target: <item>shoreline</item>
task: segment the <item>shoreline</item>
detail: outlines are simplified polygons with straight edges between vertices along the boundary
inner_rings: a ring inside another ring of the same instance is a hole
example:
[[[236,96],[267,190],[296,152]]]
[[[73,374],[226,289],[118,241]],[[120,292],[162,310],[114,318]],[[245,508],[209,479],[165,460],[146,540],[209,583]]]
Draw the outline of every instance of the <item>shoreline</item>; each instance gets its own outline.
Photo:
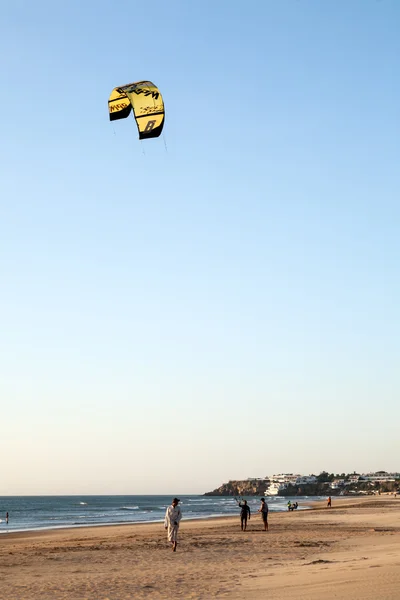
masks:
[[[0,532],[0,546],[2,539],[18,539],[38,537],[49,535],[57,536],[59,534],[79,531],[83,533],[88,532],[94,529],[98,530],[105,529],[137,527],[149,527],[153,526],[158,528],[164,522],[164,518],[160,520],[113,523],[100,523],[47,527],[32,529],[15,530]],[[228,515],[221,515],[187,518],[183,517],[181,524],[203,522],[210,522],[215,523],[236,520],[237,522],[239,511]],[[297,514],[313,511],[322,510],[327,510],[325,501],[311,501],[308,503],[303,502],[303,505],[308,507],[297,509]],[[351,504],[341,506],[341,508],[350,508],[366,501],[366,498],[352,498]],[[270,515],[275,515],[286,514],[290,511],[284,510],[274,511],[270,509]],[[341,503],[346,499],[342,497],[335,501]],[[334,510],[340,507],[334,505],[328,510]]]
[[[72,519],[63,521],[63,518],[59,519],[61,524],[54,522],[42,523],[35,525],[33,520],[28,524],[14,527],[15,520],[11,518],[11,522],[12,526],[6,524],[4,519],[0,519],[0,537],[16,533],[48,531],[54,530],[61,531],[65,529],[79,529],[89,527],[109,527],[136,524],[161,523],[164,519],[164,513],[162,510],[160,515],[153,518],[133,521],[125,520],[112,520],[108,521],[104,520],[94,521],[93,519],[81,522]],[[289,497],[281,496],[265,496],[270,507],[270,512],[286,512],[287,507],[286,500],[299,500],[298,496]],[[221,512],[215,511],[215,514],[201,514],[201,512],[189,518],[185,516],[185,521],[189,520],[203,520],[235,516],[237,513],[237,507],[231,507],[232,512],[225,511]],[[323,505],[326,500],[320,497],[310,496],[300,497],[299,512]],[[335,502],[341,501],[347,499],[352,502],[366,499],[365,496],[351,496],[352,497],[334,497]],[[247,496],[247,499],[253,502],[257,500],[258,496]],[[81,498],[83,495],[68,496],[60,495],[60,498],[74,497]],[[185,514],[188,506],[183,501],[183,510]],[[42,498],[42,496],[25,496],[28,498]],[[223,498],[226,499],[234,499],[230,495]],[[276,498],[279,498],[280,504],[275,503]],[[16,498],[14,495],[9,497]],[[24,496],[18,497],[19,498],[25,498]],[[106,499],[110,496],[104,496]],[[88,504],[80,502],[79,504]],[[136,505],[134,508],[140,508]],[[48,496],[52,498],[55,496]]]
[[[107,529],[112,528],[122,528],[138,526],[158,526],[164,522],[164,519],[157,519],[159,520],[130,522],[110,523],[99,523],[76,525],[70,525],[55,527],[45,527],[33,529],[26,529],[0,532],[0,542],[3,537],[19,536],[39,534],[57,533],[80,530],[78,531],[103,528]],[[230,519],[235,518],[234,514],[230,515],[221,515],[189,518],[182,521],[184,523],[188,523],[202,521],[210,521]]]

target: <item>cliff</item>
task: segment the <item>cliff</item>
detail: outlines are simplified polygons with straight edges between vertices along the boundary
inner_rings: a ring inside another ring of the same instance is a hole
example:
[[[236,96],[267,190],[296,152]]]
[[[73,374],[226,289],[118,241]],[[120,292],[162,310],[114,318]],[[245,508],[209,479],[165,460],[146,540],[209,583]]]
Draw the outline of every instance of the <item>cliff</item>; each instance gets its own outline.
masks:
[[[253,496],[251,495],[259,496],[263,496],[270,480],[257,479],[255,480],[232,480],[227,483],[222,484],[219,488],[204,494],[206,496]]]

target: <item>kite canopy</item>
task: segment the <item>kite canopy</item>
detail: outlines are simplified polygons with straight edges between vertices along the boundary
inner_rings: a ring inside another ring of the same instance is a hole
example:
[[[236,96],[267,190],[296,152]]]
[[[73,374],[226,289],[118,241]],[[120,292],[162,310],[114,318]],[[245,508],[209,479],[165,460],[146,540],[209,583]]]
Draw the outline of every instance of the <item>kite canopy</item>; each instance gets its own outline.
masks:
[[[139,133],[139,139],[145,139],[159,137],[163,128],[165,116],[164,105],[161,93],[157,87],[150,81],[141,81],[121,86],[113,89],[109,98],[108,104],[110,121],[112,121],[128,117],[132,108],[134,117],[136,121]]]

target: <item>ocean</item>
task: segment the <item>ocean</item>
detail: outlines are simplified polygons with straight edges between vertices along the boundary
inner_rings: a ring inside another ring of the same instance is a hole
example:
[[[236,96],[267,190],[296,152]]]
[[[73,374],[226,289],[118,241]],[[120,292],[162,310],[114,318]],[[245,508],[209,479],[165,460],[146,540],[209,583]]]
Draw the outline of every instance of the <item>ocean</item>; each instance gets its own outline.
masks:
[[[115,524],[153,522],[163,521],[166,509],[173,497],[169,495],[92,496],[0,496],[0,534],[10,532]],[[234,498],[192,495],[180,495],[183,519],[197,519],[233,515],[239,515],[240,511]],[[271,512],[287,510],[288,498],[274,496],[266,498]],[[258,497],[246,497],[252,512],[256,512],[261,504]],[[296,497],[300,509],[307,509],[306,502],[320,498]],[[9,523],[6,523],[6,512],[9,512]]]

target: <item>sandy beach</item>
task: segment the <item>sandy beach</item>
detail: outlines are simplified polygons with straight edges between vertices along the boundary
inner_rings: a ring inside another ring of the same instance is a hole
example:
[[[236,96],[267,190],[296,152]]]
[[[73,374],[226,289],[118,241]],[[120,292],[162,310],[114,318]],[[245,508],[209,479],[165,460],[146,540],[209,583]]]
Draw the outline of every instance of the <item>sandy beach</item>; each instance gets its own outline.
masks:
[[[196,521],[182,521],[178,550],[174,554],[168,545],[162,524],[143,524],[8,534],[0,536],[0,598],[5,600],[58,599],[128,600],[181,598],[195,600],[215,598],[289,600],[328,600],[340,598],[393,600],[400,598],[400,498],[388,497],[333,500],[333,509],[326,509],[324,505],[314,505],[313,510],[270,514],[270,532],[264,532],[259,514],[253,515],[246,532],[241,532],[239,517]]]

